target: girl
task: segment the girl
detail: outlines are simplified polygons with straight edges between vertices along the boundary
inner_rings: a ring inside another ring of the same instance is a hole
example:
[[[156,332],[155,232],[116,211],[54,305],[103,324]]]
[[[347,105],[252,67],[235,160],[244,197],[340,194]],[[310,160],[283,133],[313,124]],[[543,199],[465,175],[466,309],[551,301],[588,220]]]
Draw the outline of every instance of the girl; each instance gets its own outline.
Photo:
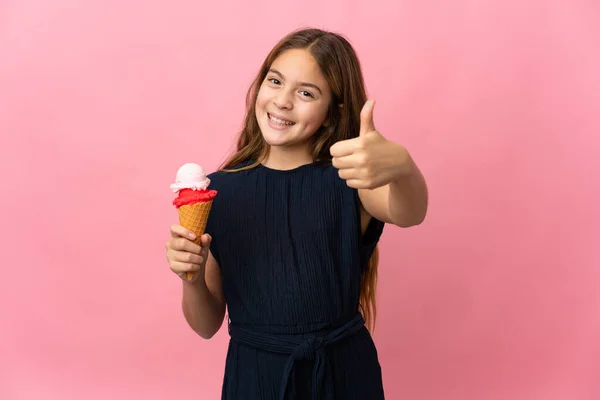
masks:
[[[360,65],[352,46],[340,35],[315,29],[295,31],[282,39],[268,55],[248,93],[245,124],[237,143],[237,150],[218,171],[210,175],[211,188],[218,191],[200,247],[189,240],[193,234],[179,225],[172,226],[170,238],[166,244],[168,261],[172,271],[181,276],[188,271],[196,271],[194,281],[183,280],[182,309],[187,322],[202,338],[211,338],[222,326],[227,305],[230,338],[221,399],[267,400],[272,399],[384,399],[384,392],[378,355],[369,331],[375,320],[375,290],[378,254],[376,246],[386,222],[406,228],[423,222],[427,207],[427,189],[421,173],[405,148],[384,138],[373,126],[373,101],[367,101]]]

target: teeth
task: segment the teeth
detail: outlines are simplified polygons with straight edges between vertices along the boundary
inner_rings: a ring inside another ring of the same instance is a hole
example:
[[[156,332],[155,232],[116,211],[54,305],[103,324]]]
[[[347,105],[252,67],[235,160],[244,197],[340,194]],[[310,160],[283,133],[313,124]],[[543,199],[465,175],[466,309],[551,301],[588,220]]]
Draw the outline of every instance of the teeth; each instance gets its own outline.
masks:
[[[296,124],[293,122],[287,121],[279,119],[269,114],[269,117],[271,121],[277,124],[282,125],[290,126]]]

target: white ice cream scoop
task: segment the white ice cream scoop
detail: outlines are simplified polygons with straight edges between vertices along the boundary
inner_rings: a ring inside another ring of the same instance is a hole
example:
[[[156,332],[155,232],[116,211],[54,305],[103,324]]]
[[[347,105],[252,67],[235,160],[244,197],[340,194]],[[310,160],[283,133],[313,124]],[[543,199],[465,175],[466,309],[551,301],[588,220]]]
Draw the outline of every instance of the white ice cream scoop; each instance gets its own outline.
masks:
[[[170,185],[171,190],[176,193],[183,189],[203,190],[207,189],[210,183],[210,179],[206,175],[205,171],[200,165],[193,163],[186,163],[179,168],[177,172],[175,182]]]

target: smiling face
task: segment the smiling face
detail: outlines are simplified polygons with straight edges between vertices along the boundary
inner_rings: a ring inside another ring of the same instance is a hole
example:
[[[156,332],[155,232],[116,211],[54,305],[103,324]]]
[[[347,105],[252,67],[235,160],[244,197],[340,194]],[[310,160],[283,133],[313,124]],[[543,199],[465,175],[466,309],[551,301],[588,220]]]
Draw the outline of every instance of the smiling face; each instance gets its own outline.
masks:
[[[331,99],[331,90],[317,63],[309,51],[304,49],[292,49],[284,52],[273,62],[259,90],[256,101],[255,115],[264,139],[271,147],[271,152],[281,150],[290,153],[310,155],[310,144],[312,136],[322,126],[325,121]]]

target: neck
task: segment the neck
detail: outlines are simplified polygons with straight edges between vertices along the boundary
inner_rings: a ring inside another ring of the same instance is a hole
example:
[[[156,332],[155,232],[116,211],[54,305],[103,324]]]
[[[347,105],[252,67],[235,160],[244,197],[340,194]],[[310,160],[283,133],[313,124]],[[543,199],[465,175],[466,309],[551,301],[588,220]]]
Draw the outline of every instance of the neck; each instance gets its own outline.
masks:
[[[262,164],[270,168],[284,170],[293,169],[303,165],[312,163],[313,161],[312,157],[306,149],[288,149],[276,146],[272,146],[269,151],[268,155]]]

